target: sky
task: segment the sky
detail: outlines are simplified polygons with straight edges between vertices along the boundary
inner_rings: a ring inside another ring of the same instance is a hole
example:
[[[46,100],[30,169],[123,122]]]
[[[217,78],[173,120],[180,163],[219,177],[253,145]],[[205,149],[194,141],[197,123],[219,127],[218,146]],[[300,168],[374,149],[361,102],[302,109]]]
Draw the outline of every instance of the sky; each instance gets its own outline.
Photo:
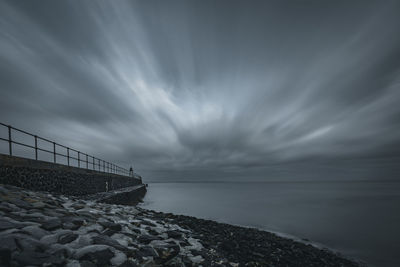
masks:
[[[307,179],[311,177],[348,178],[400,179],[400,111],[400,1],[394,1],[154,1],[46,1],[1,1],[0,6],[0,121],[127,167],[132,165],[147,180],[213,180],[233,178],[242,181],[253,179]]]

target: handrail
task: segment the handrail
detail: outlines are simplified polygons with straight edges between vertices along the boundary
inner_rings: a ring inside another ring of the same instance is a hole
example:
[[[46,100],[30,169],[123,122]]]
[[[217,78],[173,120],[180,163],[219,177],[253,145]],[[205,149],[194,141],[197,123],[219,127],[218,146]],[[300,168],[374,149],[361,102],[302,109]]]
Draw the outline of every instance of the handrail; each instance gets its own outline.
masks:
[[[57,156],[61,156],[67,159],[67,165],[70,166],[70,159],[76,160],[78,164],[78,168],[83,168],[95,170],[100,172],[109,173],[133,177],[133,171],[129,170],[107,161],[100,159],[88,154],[61,144],[55,142],[45,138],[41,137],[20,129],[11,126],[0,122],[0,126],[8,128],[8,138],[4,138],[0,137],[0,141],[4,141],[9,143],[9,155],[12,156],[13,154],[13,144],[31,148],[35,150],[35,160],[38,160],[38,151],[49,153],[53,155],[53,162],[57,164]],[[12,132],[15,131],[25,134],[34,138],[35,145],[34,146],[16,141],[12,139]],[[44,141],[53,145],[53,151],[38,146],[38,140]],[[60,153],[56,148],[58,147],[63,148],[67,150],[67,154]],[[76,152],[78,156],[70,156],[70,151]],[[87,163],[85,164],[81,164],[82,163]]]

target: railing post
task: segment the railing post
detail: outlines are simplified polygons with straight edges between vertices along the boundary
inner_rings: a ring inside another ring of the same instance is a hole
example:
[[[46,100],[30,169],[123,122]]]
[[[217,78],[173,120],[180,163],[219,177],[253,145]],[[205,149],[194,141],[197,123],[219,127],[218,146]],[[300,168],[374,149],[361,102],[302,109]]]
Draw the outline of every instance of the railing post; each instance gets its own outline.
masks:
[[[105,172],[105,161],[103,159],[103,172]]]
[[[80,153],[78,150],[78,168],[80,168]]]
[[[100,166],[100,159],[98,159],[98,163],[99,169],[98,169],[100,173],[101,164]]]
[[[38,153],[37,140],[37,136],[36,135],[34,136],[35,142],[35,159],[38,160]]]
[[[12,156],[12,143],[11,130],[12,128],[9,124],[8,129],[8,135],[9,139],[8,137],[9,141],[8,139],[9,143],[9,155]]]
[[[57,143],[53,142],[53,151],[54,159],[54,163],[56,163],[56,144]]]
[[[70,166],[70,163],[69,158],[70,160],[69,153],[69,147],[67,147],[67,165]]]
[[[88,170],[88,155],[86,153],[86,167]]]

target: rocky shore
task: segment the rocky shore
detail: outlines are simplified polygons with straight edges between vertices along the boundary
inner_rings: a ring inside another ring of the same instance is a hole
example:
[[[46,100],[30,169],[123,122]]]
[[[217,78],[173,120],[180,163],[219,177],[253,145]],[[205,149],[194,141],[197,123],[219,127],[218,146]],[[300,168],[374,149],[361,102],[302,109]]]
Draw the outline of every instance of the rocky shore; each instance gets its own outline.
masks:
[[[327,251],[277,236],[273,234],[255,229],[239,227],[191,217],[168,214],[142,209],[138,207],[99,203],[74,197],[58,196],[43,192],[34,192],[7,185],[0,185],[0,266],[138,266],[359,266],[358,264]]]

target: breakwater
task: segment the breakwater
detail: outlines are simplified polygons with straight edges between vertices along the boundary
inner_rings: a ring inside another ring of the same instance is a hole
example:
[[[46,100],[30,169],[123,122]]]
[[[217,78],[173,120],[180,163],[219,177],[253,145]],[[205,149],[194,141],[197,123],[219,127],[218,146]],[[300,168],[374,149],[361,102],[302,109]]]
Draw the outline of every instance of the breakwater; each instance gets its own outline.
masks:
[[[79,168],[48,162],[0,154],[0,183],[4,184],[8,184],[36,191],[46,191],[54,193],[77,196],[80,196],[115,190],[142,184],[141,177],[135,174],[133,177],[124,176],[112,173],[108,173],[87,169]]]

